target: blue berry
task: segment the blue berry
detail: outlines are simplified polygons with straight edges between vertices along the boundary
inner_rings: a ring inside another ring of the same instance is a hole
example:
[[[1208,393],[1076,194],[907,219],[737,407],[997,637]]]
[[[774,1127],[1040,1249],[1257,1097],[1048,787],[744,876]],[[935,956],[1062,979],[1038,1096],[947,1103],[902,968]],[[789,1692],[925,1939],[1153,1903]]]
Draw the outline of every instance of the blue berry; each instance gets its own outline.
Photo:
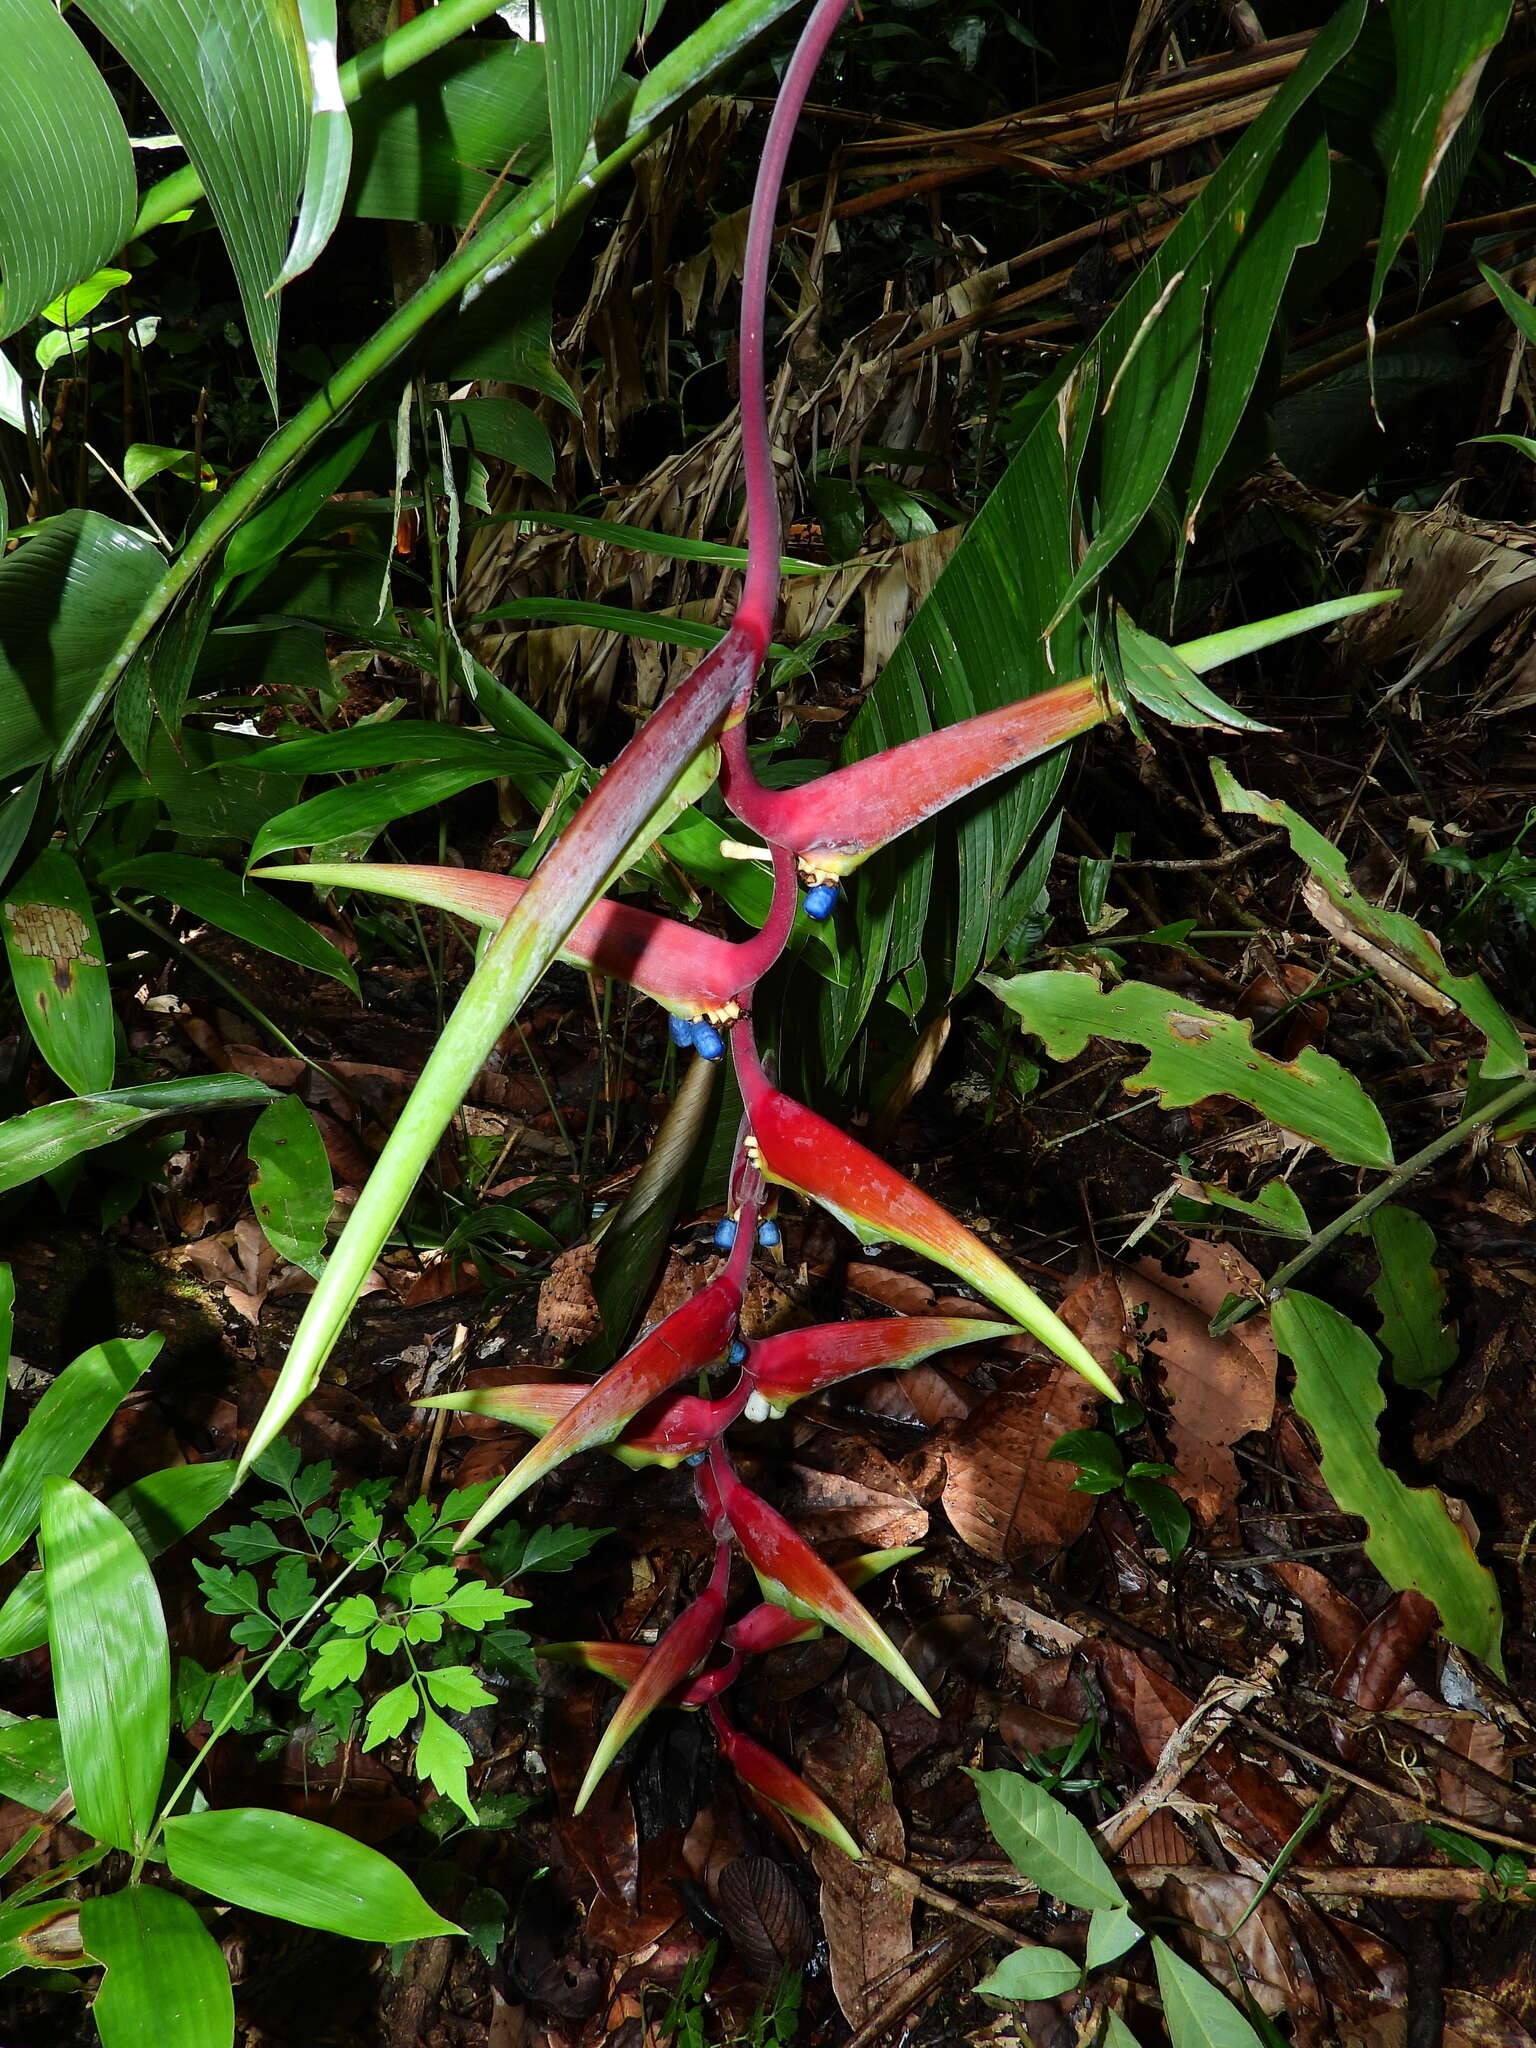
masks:
[[[803,900],[803,907],[807,916],[814,921],[825,921],[831,917],[837,902],[839,891],[837,885],[822,883],[808,889]]]
[[[683,1462],[688,1467],[698,1467],[705,1463],[708,1457],[708,1452],[701,1450],[687,1456]]]
[[[727,1356],[727,1362],[733,1366],[739,1366],[744,1363],[748,1355],[748,1346],[738,1338],[731,1343]]]
[[[726,1218],[717,1224],[713,1236],[713,1244],[719,1251],[728,1252],[734,1247],[737,1231],[737,1223],[734,1219]]]
[[[777,1222],[770,1218],[762,1221],[758,1228],[758,1242],[761,1247],[770,1249],[778,1246],[781,1242],[781,1232]]]
[[[693,1027],[693,1043],[699,1055],[709,1061],[721,1060],[724,1050],[724,1041],[719,1031],[707,1021],[699,1020]]]
[[[668,1018],[668,1029],[672,1044],[680,1050],[685,1050],[694,1044],[696,1027],[692,1020],[671,1013]]]

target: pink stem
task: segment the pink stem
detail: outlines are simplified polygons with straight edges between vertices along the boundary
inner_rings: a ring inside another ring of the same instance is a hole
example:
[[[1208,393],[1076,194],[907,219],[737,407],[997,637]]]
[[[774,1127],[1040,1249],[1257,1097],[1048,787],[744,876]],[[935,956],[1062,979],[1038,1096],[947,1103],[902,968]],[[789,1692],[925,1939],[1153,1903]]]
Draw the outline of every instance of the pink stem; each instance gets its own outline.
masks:
[[[774,891],[769,914],[764,924],[752,938],[737,944],[737,955],[742,968],[739,995],[749,996],[757,983],[778,960],[792,929],[798,905],[798,881],[794,855],[775,845],[772,850]]]
[[[749,1017],[743,1016],[732,1026],[731,1047],[735,1071],[745,1107],[747,1120],[750,1126],[755,1106],[773,1089],[759,1057]]]
[[[780,584],[781,525],[777,489],[772,466],[766,408],[765,327],[767,289],[777,206],[794,131],[818,64],[845,11],[848,0],[817,0],[784,74],[769,125],[752,200],[744,259],[740,351],[742,442],[748,521],[748,567],[736,621],[760,631],[765,645],[777,616]]]

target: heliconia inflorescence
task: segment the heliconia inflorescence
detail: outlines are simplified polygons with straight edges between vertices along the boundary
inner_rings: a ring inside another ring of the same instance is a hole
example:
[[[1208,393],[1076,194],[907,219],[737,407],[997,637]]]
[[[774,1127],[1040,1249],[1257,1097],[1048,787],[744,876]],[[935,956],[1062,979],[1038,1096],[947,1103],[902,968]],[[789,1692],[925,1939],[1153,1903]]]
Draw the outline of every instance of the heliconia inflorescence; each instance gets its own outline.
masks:
[[[740,356],[748,563],[740,599],[723,639],[646,721],[577,809],[527,880],[454,868],[318,862],[262,868],[262,878],[374,892],[455,914],[495,934],[370,1179],[307,1310],[274,1394],[241,1461],[243,1474],[307,1395],[373,1260],[476,1069],[553,955],[653,996],[666,1009],[673,1046],[715,1061],[729,1048],[746,1109],[715,1244],[725,1263],[701,1291],[642,1335],[595,1384],[519,1384],[437,1396],[421,1405],[495,1417],[537,1438],[463,1528],[460,1551],[510,1503],[576,1453],[600,1448],[634,1466],[691,1464],[697,1499],[715,1546],[708,1584],[652,1646],[580,1643],[547,1646],[544,1655],[584,1665],[626,1687],[581,1785],[577,1811],[646,1717],[663,1704],[708,1709],[721,1754],[760,1797],[857,1858],[860,1847],[815,1791],[731,1722],[720,1702],[745,1660],[831,1627],[878,1662],[930,1711],[938,1711],[918,1676],[853,1591],[914,1552],[880,1551],[835,1571],[736,1471],[723,1441],[734,1424],[763,1422],[861,1372],[903,1368],[945,1350],[1029,1332],[1109,1400],[1121,1398],[1103,1366],[1046,1303],[979,1237],[866,1147],[778,1089],[759,1058],[750,1018],[756,989],[788,944],[799,909],[816,921],[836,913],[842,879],[877,850],[994,780],[1121,713],[1102,681],[1079,677],[785,790],[766,789],[752,771],[745,720],[778,617],[781,522],[765,404],[764,322],[775,213],[792,134],[814,72],[848,0],[815,0],[778,92],[753,193],[743,265]],[[1011,1321],[936,1315],[823,1325],[756,1336],[741,1325],[752,1256],[780,1243],[769,1182],[821,1204],[865,1242],[895,1241],[954,1273]],[[732,813],[760,837],[774,878],[770,909],[760,930],[736,942],[599,894],[637,858],[684,777],[718,743],[720,792]],[[740,1549],[766,1597],[728,1625],[731,1558]],[[1339,602],[1243,630],[1256,646],[1335,616]],[[1224,656],[1220,636],[1181,650],[1200,674]],[[710,1387],[715,1371],[736,1374],[730,1386]]]

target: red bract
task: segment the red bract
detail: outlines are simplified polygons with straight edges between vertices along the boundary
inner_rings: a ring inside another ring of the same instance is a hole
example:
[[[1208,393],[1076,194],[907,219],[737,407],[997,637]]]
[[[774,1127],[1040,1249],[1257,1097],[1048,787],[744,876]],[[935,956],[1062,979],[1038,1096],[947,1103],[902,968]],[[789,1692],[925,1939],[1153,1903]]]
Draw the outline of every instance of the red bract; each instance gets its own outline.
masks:
[[[853,1860],[862,1860],[862,1852],[853,1837],[817,1793],[777,1757],[734,1727],[716,1702],[710,1706],[710,1717],[722,1753],[745,1783],[777,1807],[815,1833],[832,1842]]]
[[[699,1453],[746,1409],[752,1389],[749,1381],[730,1395],[714,1401],[698,1395],[663,1397],[640,1412],[619,1437],[603,1448],[630,1467],[660,1466],[670,1468]],[[423,1399],[415,1406],[486,1415],[541,1437],[554,1428],[593,1389],[582,1382],[540,1382],[483,1388]]]
[[[903,1370],[940,1351],[1017,1334],[1017,1325],[965,1317],[926,1317],[916,1316],[812,1326],[753,1341],[746,1369],[758,1398],[747,1406],[748,1419],[759,1419],[758,1407],[780,1414],[797,1400],[850,1377],[877,1369]]]
[[[771,844],[792,850],[809,880],[834,879],[848,873],[878,849],[999,776],[1081,735],[1110,716],[1112,708],[1092,678],[1076,680],[923,736],[792,789],[769,790],[756,781],[748,760],[744,718],[736,715],[721,734],[721,792],[732,811]]]
[[[735,1331],[753,1246],[757,1212],[747,1205],[725,1271],[651,1330],[590,1388],[506,1476],[461,1531],[456,1547],[462,1549],[492,1520],[539,1479],[572,1454],[611,1443],[639,1413],[683,1379],[721,1359]]]
[[[671,1625],[648,1656],[618,1706],[594,1753],[573,1809],[580,1815],[602,1776],[627,1741],[654,1709],[686,1684],[702,1666],[719,1637],[724,1618],[730,1566],[730,1548],[719,1545],[709,1586]]]
[[[601,899],[575,927],[560,950],[561,959],[584,970],[634,985],[680,1017],[730,1018],[741,998],[778,957],[793,921],[796,899],[793,888],[776,888],[768,920],[755,938],[730,942],[676,920],[610,899]],[[255,876],[269,881],[302,881],[324,888],[346,887],[447,911],[492,932],[501,929],[531,885],[514,877],[452,867],[366,863],[309,863],[263,867]]]
[[[757,1159],[765,1176],[811,1197],[845,1223],[864,1242],[892,1240],[923,1253],[973,1285],[1113,1401],[1122,1397],[1081,1341],[1001,1259],[937,1203],[890,1166],[821,1117],[783,1094],[769,1081],[758,1058],[749,1023],[745,1019],[733,1028],[732,1047]]]
[[[717,1533],[722,1518],[755,1571],[767,1597],[800,1617],[826,1623],[876,1660],[936,1717],[939,1709],[901,1654],[845,1584],[777,1511],[740,1482],[718,1442],[711,1451],[709,1465],[699,1469],[700,1500]]]

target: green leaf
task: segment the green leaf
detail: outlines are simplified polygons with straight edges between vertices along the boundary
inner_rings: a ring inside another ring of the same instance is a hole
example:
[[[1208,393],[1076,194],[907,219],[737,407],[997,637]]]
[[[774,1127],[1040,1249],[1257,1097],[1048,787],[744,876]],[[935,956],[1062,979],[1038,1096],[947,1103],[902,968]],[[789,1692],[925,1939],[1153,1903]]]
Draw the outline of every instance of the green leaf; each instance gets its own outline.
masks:
[[[44,1718],[6,1719],[0,1727],[0,1798],[10,1799],[34,1811],[47,1812],[69,1789],[58,1721]]]
[[[1386,157],[1388,184],[1368,303],[1368,330],[1374,339],[1375,313],[1394,263],[1428,196],[1434,176],[1459,126],[1469,112],[1483,65],[1506,29],[1511,0],[1460,0],[1448,9],[1431,0],[1387,0],[1397,72]]]
[[[339,949],[284,903],[266,891],[233,876],[216,862],[181,854],[149,854],[118,863],[102,872],[100,882],[113,892],[140,891],[161,897],[225,932],[279,958],[335,980],[358,994],[356,973]]]
[[[1226,1995],[1160,1940],[1154,1939],[1151,1945],[1171,2048],[1265,2048],[1259,2035]]]
[[[301,1696],[301,1704],[307,1706],[320,1696],[344,1684],[355,1682],[361,1678],[366,1666],[368,1647],[365,1641],[349,1636],[336,1636],[321,1643],[314,1655],[308,1679]]]
[[[112,94],[78,38],[50,0],[0,0],[0,30],[7,59],[0,69],[0,267],[0,339],[17,332],[63,289],[97,269],[129,239],[136,202],[136,178],[128,135]]]
[[[1071,1462],[1079,1468],[1079,1476],[1073,1489],[1100,1495],[1121,1486],[1125,1477],[1124,1460],[1113,1437],[1103,1431],[1080,1429],[1067,1432],[1055,1439],[1047,1455],[1048,1460]]]
[[[447,401],[446,408],[451,424],[451,438],[457,445],[466,441],[480,453],[502,459],[549,485],[554,480],[555,456],[548,429],[529,405],[507,398],[468,398]]]
[[[431,1909],[405,1874],[376,1850],[317,1822],[269,1809],[233,1808],[172,1817],[164,1823],[164,1842],[171,1872],[180,1880],[228,1902],[296,1924],[367,1941],[402,1942],[461,1931]]]
[[[130,489],[136,491],[159,475],[170,472],[191,481],[196,481],[196,451],[156,444],[136,443],[127,448],[123,458],[123,476]]]
[[[51,1475],[69,1475],[162,1348],[163,1339],[158,1336],[130,1340],[114,1339],[86,1351],[59,1374],[37,1402],[0,1465],[0,1562],[14,1555],[38,1525],[45,1481]]]
[[[661,532],[589,515],[537,509],[495,515],[487,524],[508,523],[550,528],[597,540],[609,547],[627,549],[671,559],[712,563],[721,566],[745,567],[747,556],[746,548]],[[783,556],[779,565],[784,576],[826,576],[833,572],[825,565]]]
[[[309,124],[309,81],[297,9],[271,0],[157,0],[152,8],[133,0],[79,0],[83,10],[138,73],[186,149],[206,194],[235,269],[255,356],[276,410],[278,301],[268,293],[278,280],[303,184]]]
[[[1269,731],[1274,729],[1235,710],[1208,687],[1178,649],[1170,647],[1135,626],[1128,618],[1120,617],[1116,625],[1116,651],[1122,664],[1118,682],[1127,698],[1173,725],[1189,728],[1212,727],[1251,731]]]
[[[1318,888],[1309,892],[1309,909],[1335,935],[1346,928],[1379,950],[1389,953],[1453,1002],[1488,1042],[1483,1071],[1488,1078],[1515,1079],[1527,1072],[1527,1059],[1521,1034],[1479,976],[1451,974],[1434,939],[1408,914],[1381,909],[1363,897],[1351,879],[1341,851],[1289,806],[1240,786],[1219,759],[1210,764],[1218,796],[1225,811],[1253,816],[1285,828],[1295,853],[1311,871]]]
[[[421,1728],[416,1748],[415,1765],[418,1776],[429,1782],[461,1811],[472,1825],[478,1825],[478,1817],[467,1791],[467,1772],[472,1756],[467,1740],[429,1708],[423,1706]]]
[[[995,1839],[1016,1867],[1042,1891],[1064,1903],[1086,1909],[1120,1910],[1125,1900],[1086,1828],[1036,1783],[1016,1772],[969,1770],[977,1787],[984,1816]]]
[[[711,649],[725,637],[726,628],[703,621],[643,612],[616,605],[571,598],[550,596],[511,600],[474,616],[472,624],[519,621],[611,631],[658,644]],[[777,656],[789,650],[776,644],[769,651]]]
[[[1129,1090],[1156,1088],[1165,1108],[1185,1107],[1217,1095],[1234,1095],[1280,1126],[1311,1140],[1344,1163],[1382,1167],[1392,1165],[1391,1142],[1379,1112],[1358,1081],[1332,1058],[1306,1046],[1294,1061],[1281,1061],[1252,1047],[1252,1024],[1177,998],[1155,985],[1132,981],[1106,991],[1088,974],[1047,971],[982,982],[1022,1019],[1025,1030],[1041,1039],[1053,1059],[1074,1059],[1093,1037],[1139,1045],[1151,1054],[1145,1067],[1125,1082]]]
[[[238,765],[264,773],[308,775],[327,772],[345,772],[406,764],[479,766],[489,775],[516,777],[550,769],[551,761],[545,750],[510,742],[504,737],[428,720],[398,718],[379,724],[357,725],[335,733],[313,733],[267,746]]]
[[[507,1614],[530,1604],[477,1580],[462,1580],[445,1602],[445,1609],[450,1618],[461,1626],[477,1631],[505,1619]]]
[[[212,1075],[123,1089],[42,1106],[0,1123],[0,1192],[6,1192],[39,1177],[83,1153],[101,1147],[157,1122],[227,1108],[249,1108],[272,1100],[272,1091],[249,1076]]]
[[[80,1908],[81,1938],[89,1953],[105,1965],[106,1973],[90,2009],[104,2048],[230,2048],[234,2038],[234,2007],[228,1967],[217,1943],[187,1899],[158,1887],[133,1883],[120,1891],[82,1900]]]
[[[279,1622],[287,1624],[298,1621],[313,1603],[315,1595],[315,1583],[307,1561],[302,1557],[291,1553],[282,1558],[275,1568],[267,1597],[267,1608]]]
[[[482,1683],[470,1667],[461,1665],[432,1668],[423,1673],[427,1690],[436,1705],[449,1711],[466,1712],[494,1702],[496,1695]]]
[[[400,1735],[420,1708],[420,1701],[416,1681],[410,1678],[378,1698],[369,1709],[362,1746],[365,1751]]]
[[[543,0],[542,14],[548,59],[549,110],[556,200],[562,199],[577,178],[599,116],[604,110],[619,79],[621,68],[640,27],[645,0]]]
[[[74,510],[48,521],[40,532],[0,560],[0,616],[7,622],[0,650],[0,777],[45,761],[64,739],[165,566],[158,550],[145,538],[99,513]]]
[[[285,489],[272,495],[233,533],[224,555],[224,573],[227,578],[248,574],[278,559],[297,542],[326,501],[347,481],[375,435],[376,425],[372,422],[329,444],[326,452],[311,462]]]
[[[297,0],[308,62],[310,91],[309,142],[299,217],[278,284],[285,285],[311,267],[329,241],[339,221],[348,188],[353,146],[351,123],[342,93],[337,56],[337,12],[335,0]]]
[[[1090,1917],[1085,1954],[1085,1968],[1090,1971],[1107,1965],[1126,1953],[1142,1939],[1142,1931],[1128,1909],[1095,1909]]]
[[[335,838],[373,837],[403,818],[444,803],[466,789],[495,778],[503,770],[482,764],[408,766],[388,770],[312,797],[270,819],[257,834],[250,856],[252,866],[276,851],[316,845]]]
[[[18,1002],[40,1054],[77,1097],[110,1089],[116,1061],[110,983],[89,892],[77,865],[62,849],[46,848],[6,896],[3,906],[4,941]]]
[[[1009,1955],[986,1977],[974,1987],[979,1996],[1012,2001],[1052,1999],[1076,1988],[1081,1981],[1082,1969],[1071,1957],[1048,1947],[1026,1946]]]
[[[331,1609],[330,1620],[346,1633],[354,1635],[366,1633],[376,1625],[380,1618],[376,1601],[369,1595],[361,1593],[346,1597]]]
[[[587,1555],[603,1538],[614,1532],[609,1528],[590,1528],[567,1526],[542,1526],[528,1536],[517,1570],[519,1576],[534,1572],[552,1572],[568,1570]]]
[[[257,1120],[248,1142],[248,1154],[258,1169],[251,1187],[251,1202],[264,1234],[281,1257],[313,1273],[323,1249],[335,1195],[325,1143],[307,1106],[291,1094],[272,1102]]]
[[[1435,1265],[1436,1243],[1431,1227],[1417,1214],[1397,1204],[1384,1204],[1371,1213],[1364,1227],[1380,1258],[1380,1271],[1370,1290],[1382,1319],[1378,1336],[1388,1358],[1394,1380],[1402,1386],[1433,1391],[1444,1373],[1457,1361],[1458,1345],[1455,1330],[1445,1327],[1446,1299],[1443,1277]]]
[[[348,209],[362,216],[463,226],[493,194],[496,178],[510,161],[518,178],[532,177],[545,168],[549,159],[546,54],[543,44],[511,39],[457,41],[400,76],[371,87],[352,113],[355,153]]]
[[[1133,1473],[1126,1480],[1125,1493],[1146,1517],[1154,1537],[1167,1554],[1171,1562],[1176,1562],[1187,1546],[1192,1532],[1190,1512],[1181,1497],[1170,1487],[1153,1478]]]
[[[1276,1344],[1295,1366],[1294,1405],[1319,1441],[1324,1482],[1342,1512],[1363,1517],[1369,1529],[1364,1547],[1373,1565],[1394,1590],[1415,1589],[1436,1606],[1445,1636],[1500,1671],[1502,1618],[1498,1593],[1491,1575],[1477,1560],[1467,1536],[1436,1488],[1411,1488],[1384,1465],[1377,1421],[1384,1405],[1376,1347],[1353,1323],[1323,1302],[1300,1292],[1287,1292],[1276,1305],[1272,1316]]]
[[[201,1523],[227,1499],[234,1472],[232,1461],[211,1461],[203,1464],[171,1466],[150,1474],[110,1497],[106,1505],[119,1519],[150,1560]],[[0,1607],[0,1658],[18,1656],[47,1642],[47,1619],[42,1570],[28,1571]]]
[[[45,1481],[41,1525],[50,1643],[63,1753],[81,1828],[102,1842],[138,1853],[148,1844],[166,1762],[170,1720],[169,1654],[164,1615],[148,1564],[132,1536],[108,1509],[70,1479],[53,1476]]]
[[[7,879],[32,827],[43,785],[43,771],[39,769],[18,789],[0,804],[0,884]],[[3,514],[0,514],[0,548],[4,543]]]

